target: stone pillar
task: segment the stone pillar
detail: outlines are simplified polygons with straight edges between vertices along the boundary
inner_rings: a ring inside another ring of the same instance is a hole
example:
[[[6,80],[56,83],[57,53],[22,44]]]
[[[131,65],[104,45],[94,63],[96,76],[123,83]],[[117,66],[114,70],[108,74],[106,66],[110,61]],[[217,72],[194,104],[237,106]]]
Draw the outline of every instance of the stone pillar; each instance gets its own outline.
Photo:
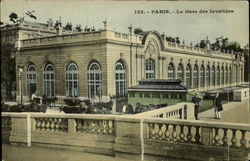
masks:
[[[208,145],[206,146],[212,145],[213,141],[213,135],[212,128],[208,128],[202,127],[201,130],[201,144],[204,145]]]

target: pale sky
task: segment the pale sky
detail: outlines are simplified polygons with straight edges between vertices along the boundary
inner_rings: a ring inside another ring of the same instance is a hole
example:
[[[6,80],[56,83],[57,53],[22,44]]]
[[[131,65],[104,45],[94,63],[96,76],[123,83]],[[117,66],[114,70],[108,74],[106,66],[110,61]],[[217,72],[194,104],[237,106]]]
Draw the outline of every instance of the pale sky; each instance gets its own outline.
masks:
[[[187,45],[192,41],[194,45],[207,36],[213,42],[216,38],[221,36],[228,37],[230,41],[236,41],[241,43],[242,47],[249,43],[249,9],[247,1],[221,1],[213,2],[195,1],[191,2],[179,1],[98,1],[67,0],[1,0],[1,21],[10,23],[8,17],[11,12],[15,12],[20,17],[22,17],[26,11],[36,10],[34,14],[37,18],[37,21],[26,16],[24,20],[47,23],[48,18],[52,18],[54,22],[61,17],[64,26],[67,22],[71,22],[74,26],[77,24],[81,24],[83,29],[87,25],[90,27],[94,26],[96,29],[103,28],[102,20],[108,19],[111,29],[119,32],[128,33],[128,28],[131,23],[133,27],[141,27],[144,31],[151,30],[155,30],[166,35],[173,36],[179,36],[181,41],[184,39]],[[212,9],[215,10],[226,9],[233,10],[233,13],[185,13],[186,9],[191,10],[208,10]],[[151,10],[169,10],[172,14],[151,14]],[[145,14],[135,14],[135,10],[144,10]],[[185,12],[182,14],[176,14],[177,10]]]

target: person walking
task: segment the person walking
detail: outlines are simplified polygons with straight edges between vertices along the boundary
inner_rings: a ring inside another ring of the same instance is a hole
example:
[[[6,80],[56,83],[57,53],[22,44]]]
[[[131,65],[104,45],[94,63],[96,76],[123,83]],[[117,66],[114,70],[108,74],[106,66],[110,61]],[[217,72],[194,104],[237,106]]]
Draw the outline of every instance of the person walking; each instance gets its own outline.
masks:
[[[194,116],[196,120],[200,120],[198,118],[199,108],[199,104],[201,100],[202,99],[198,96],[198,92],[197,94],[196,92],[194,97],[192,97],[192,101],[194,104]]]
[[[216,119],[220,119],[221,118],[220,111],[224,110],[223,109],[222,105],[222,101],[221,97],[220,97],[218,92],[217,92],[214,99],[213,104],[215,113],[215,117]]]

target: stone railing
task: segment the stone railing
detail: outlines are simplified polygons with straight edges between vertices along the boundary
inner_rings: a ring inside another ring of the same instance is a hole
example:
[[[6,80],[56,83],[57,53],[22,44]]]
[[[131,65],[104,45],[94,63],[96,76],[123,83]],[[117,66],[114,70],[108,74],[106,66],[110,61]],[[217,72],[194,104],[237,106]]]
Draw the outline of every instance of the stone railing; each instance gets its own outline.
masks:
[[[199,121],[182,121],[176,120],[178,121],[147,119],[145,121],[148,126],[148,139],[161,140],[176,142],[180,142],[196,144],[219,146],[227,147],[228,146],[238,148],[236,147],[245,148],[249,148],[250,146],[246,138],[250,138],[250,127],[246,125],[235,124],[219,123],[221,124],[215,123],[207,123]]]
[[[207,160],[211,159],[218,160],[232,160],[243,161],[247,160],[250,148],[249,142],[250,138],[250,126],[245,124],[234,124],[202,121],[198,120],[184,120],[164,118],[143,117],[136,115],[99,115],[77,114],[54,114],[54,115],[39,113],[2,113],[2,119],[4,123],[1,127],[8,127],[9,131],[2,139],[8,139],[11,144],[21,143],[29,146],[36,145],[67,149],[81,150],[82,151],[115,156],[115,160],[166,160],[166,158],[170,160]]]
[[[50,131],[54,132],[52,131],[59,132],[67,132],[68,128],[68,120],[64,118],[45,118],[39,117],[41,118],[34,118],[34,130],[37,131]]]
[[[160,108],[160,109],[153,110],[141,113],[134,115],[137,117],[152,117],[161,118],[178,119],[193,119],[194,117],[194,107],[193,103],[189,103],[185,102],[187,103],[178,103],[174,105],[169,106]]]
[[[143,36],[139,35],[135,35],[133,34],[130,38],[130,35],[128,34],[121,33],[117,32],[102,30],[98,31],[90,32],[70,33],[66,33],[62,35],[51,36],[38,38],[29,39],[21,40],[21,47],[30,47],[41,46],[52,45],[56,45],[60,44],[60,45],[69,43],[82,42],[84,43],[85,42],[102,40],[109,39],[109,40],[118,41],[129,43],[131,43],[130,41],[134,42],[132,43],[137,43],[141,44]]]
[[[208,50],[200,48],[187,46],[178,44],[176,43],[165,41],[164,44],[167,49],[172,49],[181,51],[185,51],[195,54],[204,55],[208,55],[218,57],[232,59],[234,59],[234,55],[231,53],[224,53],[224,52]]]

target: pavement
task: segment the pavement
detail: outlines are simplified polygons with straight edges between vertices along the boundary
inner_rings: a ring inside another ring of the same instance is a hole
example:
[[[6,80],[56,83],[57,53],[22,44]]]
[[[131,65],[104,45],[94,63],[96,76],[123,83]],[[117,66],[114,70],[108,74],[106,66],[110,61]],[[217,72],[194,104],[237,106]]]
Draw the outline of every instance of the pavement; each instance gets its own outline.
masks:
[[[210,121],[214,122],[218,122],[235,123],[250,124],[249,101],[249,99],[246,100],[242,102],[232,102],[225,104],[223,104],[223,110],[221,113],[221,119],[215,119],[215,116],[214,109],[212,109],[199,113],[199,114],[198,118],[201,120],[205,120],[210,122]]]
[[[33,146],[29,148],[25,146],[18,146],[14,145],[2,144],[2,161],[115,161],[115,157],[113,156],[101,155],[88,153],[84,153],[84,152],[59,149],[51,148],[45,147],[47,148],[37,146]]]

